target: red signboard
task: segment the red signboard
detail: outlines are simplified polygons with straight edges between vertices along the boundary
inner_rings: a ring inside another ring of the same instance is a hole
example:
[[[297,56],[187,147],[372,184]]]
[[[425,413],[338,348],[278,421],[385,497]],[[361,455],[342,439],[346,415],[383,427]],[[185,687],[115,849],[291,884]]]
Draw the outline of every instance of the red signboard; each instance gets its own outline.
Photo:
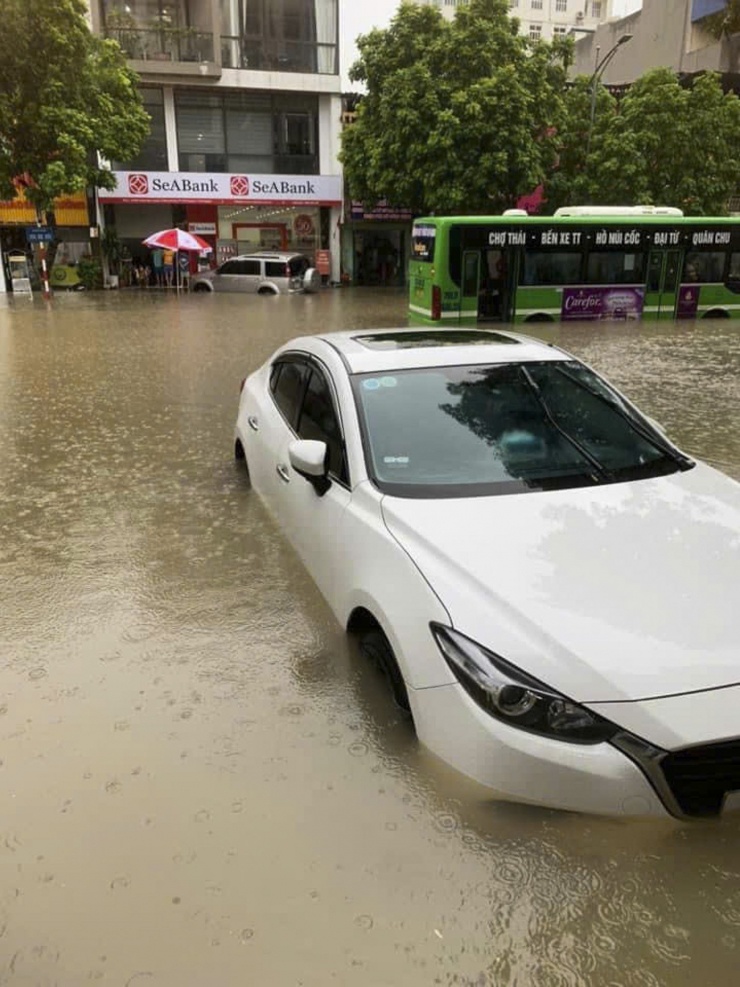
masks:
[[[316,268],[322,276],[329,276],[331,271],[331,255],[329,250],[317,250],[315,256]]]

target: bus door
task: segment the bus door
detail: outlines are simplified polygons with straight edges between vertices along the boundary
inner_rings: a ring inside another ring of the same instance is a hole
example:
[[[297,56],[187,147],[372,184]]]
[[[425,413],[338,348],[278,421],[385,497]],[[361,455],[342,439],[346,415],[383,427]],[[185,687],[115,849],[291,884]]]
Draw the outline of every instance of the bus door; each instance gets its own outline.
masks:
[[[463,252],[462,277],[462,284],[460,310],[460,320],[477,321],[479,317],[479,301],[481,254],[478,250],[467,250]]]
[[[507,249],[487,248],[480,253],[479,262],[478,321],[511,322],[513,315],[514,288],[516,276],[516,249]]]
[[[682,258],[681,250],[652,250],[649,255],[645,302],[643,312],[646,318],[674,319],[676,311]]]

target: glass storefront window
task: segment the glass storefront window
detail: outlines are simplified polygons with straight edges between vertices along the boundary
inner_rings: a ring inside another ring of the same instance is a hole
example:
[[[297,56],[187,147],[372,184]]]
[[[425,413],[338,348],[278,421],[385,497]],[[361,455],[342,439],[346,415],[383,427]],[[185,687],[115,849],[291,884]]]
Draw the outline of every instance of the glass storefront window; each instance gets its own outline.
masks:
[[[262,93],[256,92],[219,94],[213,93],[177,92],[176,100],[178,143],[181,169],[191,171],[236,172],[248,171],[265,174],[318,174],[318,98],[313,96]]]
[[[247,253],[254,250],[294,251],[306,255],[313,265],[316,250],[320,248],[322,227],[321,208],[313,206],[288,207],[284,206],[243,207],[221,206],[218,210],[218,236],[221,243],[232,242],[236,253]]]
[[[136,158],[126,163],[115,162],[114,166],[116,170],[166,171],[168,166],[163,95],[162,90],[157,88],[141,88],[140,92],[145,109],[151,119],[151,127],[150,132]]]

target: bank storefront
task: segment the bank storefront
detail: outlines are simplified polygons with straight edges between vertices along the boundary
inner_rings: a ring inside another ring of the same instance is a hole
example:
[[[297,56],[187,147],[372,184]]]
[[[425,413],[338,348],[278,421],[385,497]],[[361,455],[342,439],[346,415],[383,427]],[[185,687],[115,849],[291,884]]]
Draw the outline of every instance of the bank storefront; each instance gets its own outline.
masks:
[[[338,280],[340,259],[338,228],[342,201],[342,179],[338,176],[270,175],[181,172],[143,172],[119,171],[114,173],[117,185],[113,191],[100,190],[99,199],[105,210],[105,225],[114,225],[119,238],[135,259],[145,261],[147,252],[140,241],[157,230],[179,226],[202,237],[214,249],[209,258],[191,258],[191,271],[204,262],[219,263],[231,256],[255,250],[295,250],[307,255],[315,265],[318,253],[330,252],[331,261],[330,280]]]

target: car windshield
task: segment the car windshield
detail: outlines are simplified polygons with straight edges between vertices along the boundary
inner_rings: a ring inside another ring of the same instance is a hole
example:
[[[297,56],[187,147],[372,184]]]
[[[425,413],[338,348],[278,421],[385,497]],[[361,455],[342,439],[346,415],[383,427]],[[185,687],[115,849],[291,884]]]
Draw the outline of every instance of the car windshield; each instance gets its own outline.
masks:
[[[576,361],[551,361],[513,364],[457,367],[438,367],[359,375],[353,378],[369,472],[380,489],[396,496],[417,497],[473,496],[553,489],[646,478],[688,468],[693,464],[677,450],[646,420],[595,374]]]

